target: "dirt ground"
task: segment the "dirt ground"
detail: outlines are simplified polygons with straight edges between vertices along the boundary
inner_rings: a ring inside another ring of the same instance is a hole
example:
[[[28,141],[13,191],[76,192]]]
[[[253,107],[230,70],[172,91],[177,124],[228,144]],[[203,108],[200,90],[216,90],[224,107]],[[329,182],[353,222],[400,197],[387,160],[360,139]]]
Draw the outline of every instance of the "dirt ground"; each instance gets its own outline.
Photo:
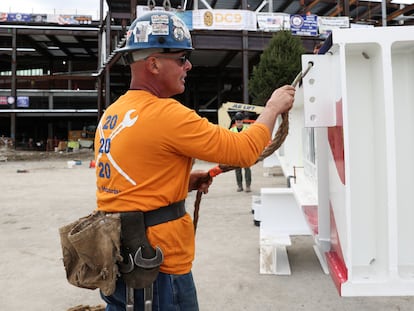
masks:
[[[251,210],[252,194],[259,194],[261,187],[278,187],[286,184],[284,176],[265,176],[268,171],[259,163],[252,168],[253,181],[251,193],[237,193],[234,172],[229,172],[216,177],[209,193],[202,198],[196,241],[196,256],[193,271],[199,297],[200,311],[258,311],[356,311],[413,311],[414,297],[366,297],[340,298],[330,276],[323,273],[312,247],[313,240],[311,236],[294,236],[288,251],[292,272],[291,276],[263,275],[259,274],[259,228],[254,225]],[[72,154],[32,155],[18,156],[19,160],[0,161],[0,207],[2,215],[0,225],[0,309],[10,311],[65,311],[80,304],[94,306],[102,303],[98,292],[74,287],[66,281],[62,262],[58,228],[91,212],[95,207],[95,182],[94,169],[88,167],[93,157],[91,150]],[[191,215],[196,193],[190,193],[187,202],[187,209]],[[196,168],[209,169],[214,164],[197,161]],[[69,169],[67,162],[74,160],[78,164]]]
[[[74,152],[58,151],[60,152],[48,151],[30,151],[16,150],[13,148],[6,148],[0,145],[0,162],[11,161],[30,161],[59,160],[63,160],[82,159],[86,159],[93,158],[93,151],[90,149],[80,149]]]

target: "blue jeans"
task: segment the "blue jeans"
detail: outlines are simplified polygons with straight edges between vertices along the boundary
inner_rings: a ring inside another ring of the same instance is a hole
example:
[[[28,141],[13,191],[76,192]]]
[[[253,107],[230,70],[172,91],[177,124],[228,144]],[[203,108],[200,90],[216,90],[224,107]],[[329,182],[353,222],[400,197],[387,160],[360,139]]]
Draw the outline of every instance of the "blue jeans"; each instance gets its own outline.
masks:
[[[191,272],[183,275],[174,275],[162,273],[160,272],[153,286],[153,296],[152,311],[199,311],[196,290]],[[101,296],[107,304],[105,311],[125,311],[126,295],[126,285],[120,277],[117,281],[115,292],[110,296],[104,296],[101,291]],[[143,289],[136,289],[134,292],[135,303],[134,304],[134,311],[144,311]]]

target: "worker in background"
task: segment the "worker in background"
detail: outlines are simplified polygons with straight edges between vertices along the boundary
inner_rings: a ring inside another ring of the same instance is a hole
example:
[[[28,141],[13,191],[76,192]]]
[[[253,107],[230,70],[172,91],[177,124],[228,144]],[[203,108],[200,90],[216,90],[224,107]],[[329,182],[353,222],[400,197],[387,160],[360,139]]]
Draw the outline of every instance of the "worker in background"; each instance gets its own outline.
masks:
[[[241,132],[247,129],[248,125],[244,124],[244,122],[245,116],[243,112],[237,112],[234,117],[235,121],[235,124],[230,130],[237,133]],[[238,193],[239,192],[243,191],[243,177],[242,168],[236,168],[235,171],[236,179],[238,188],[237,189]],[[244,168],[245,174],[246,192],[251,192],[251,171],[250,167],[246,167]]]
[[[152,11],[136,19],[129,28],[125,47],[118,50],[128,62],[131,70],[130,89],[105,110],[97,129],[95,143],[97,190],[97,210],[109,213],[120,213],[122,222],[121,235],[121,254],[125,261],[118,266],[132,269],[121,269],[121,275],[117,280],[115,291],[109,295],[101,294],[107,304],[106,311],[129,310],[132,297],[135,310],[143,310],[144,304],[152,304],[152,310],[176,310],[195,311],[199,309],[191,270],[195,251],[195,234],[191,216],[185,210],[185,200],[189,191],[198,190],[206,193],[211,182],[207,171],[192,171],[193,159],[244,167],[251,166],[258,158],[270,139],[277,116],[291,108],[294,100],[295,89],[288,85],[276,89],[270,97],[257,121],[246,130],[237,134],[210,122],[171,97],[183,93],[187,76],[192,67],[189,57],[193,48],[190,33],[183,21],[173,14],[165,11]],[[134,287],[135,282],[131,276],[142,262],[146,267],[162,258],[156,280],[151,286],[143,288]],[[140,239],[149,241],[150,247],[138,245],[131,247],[127,232],[144,232]],[[145,217],[145,229],[125,226],[136,213]]]

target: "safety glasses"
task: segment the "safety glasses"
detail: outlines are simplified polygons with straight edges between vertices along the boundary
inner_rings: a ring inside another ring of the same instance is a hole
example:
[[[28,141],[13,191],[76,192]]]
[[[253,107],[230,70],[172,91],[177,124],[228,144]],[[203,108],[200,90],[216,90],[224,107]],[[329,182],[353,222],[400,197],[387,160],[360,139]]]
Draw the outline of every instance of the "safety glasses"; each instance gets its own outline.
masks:
[[[185,54],[185,55],[177,57],[176,56],[166,55],[160,55],[154,56],[152,57],[159,58],[172,59],[176,61],[179,66],[184,66],[189,59],[190,54]]]

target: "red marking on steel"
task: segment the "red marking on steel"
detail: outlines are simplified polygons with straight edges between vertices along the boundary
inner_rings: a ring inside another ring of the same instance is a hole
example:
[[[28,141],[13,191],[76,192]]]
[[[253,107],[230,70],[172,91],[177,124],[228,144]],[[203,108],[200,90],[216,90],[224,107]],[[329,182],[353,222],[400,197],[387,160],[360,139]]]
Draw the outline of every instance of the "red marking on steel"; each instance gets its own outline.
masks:
[[[303,207],[302,205],[303,212],[304,214],[308,224],[312,231],[315,235],[318,234],[318,206],[314,205],[304,205]]]
[[[341,288],[343,283],[347,281],[347,270],[343,263],[339,258],[336,252],[332,251],[326,253],[326,257],[331,276],[340,296],[341,296]]]
[[[331,276],[335,284],[340,295],[341,295],[341,285],[348,280],[347,268],[346,267],[338,233],[335,219],[333,214],[332,205],[330,209],[330,214],[331,250],[325,254],[326,256],[328,267],[330,271]]]
[[[345,186],[345,171],[344,148],[343,130],[342,107],[342,99],[336,103],[337,109],[336,108],[337,118],[337,125],[333,127],[328,127],[328,139],[329,143],[333,156],[337,171],[341,181]]]

